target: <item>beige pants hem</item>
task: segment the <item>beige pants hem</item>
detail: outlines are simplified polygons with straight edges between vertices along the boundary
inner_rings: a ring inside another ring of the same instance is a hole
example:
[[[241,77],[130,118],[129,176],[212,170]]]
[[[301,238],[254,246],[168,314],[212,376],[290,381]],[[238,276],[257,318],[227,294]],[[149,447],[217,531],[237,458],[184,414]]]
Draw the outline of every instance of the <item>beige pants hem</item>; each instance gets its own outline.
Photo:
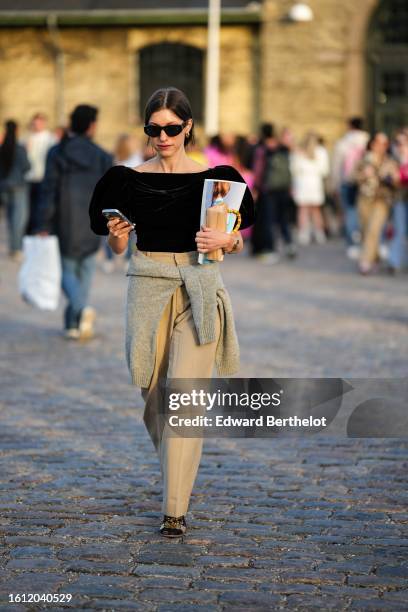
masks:
[[[379,249],[381,238],[381,233],[387,220],[389,213],[389,207],[386,202],[380,200],[372,201],[369,199],[361,197],[358,203],[358,212],[362,229],[363,237],[361,254],[360,259],[361,263],[372,265],[379,257]]]

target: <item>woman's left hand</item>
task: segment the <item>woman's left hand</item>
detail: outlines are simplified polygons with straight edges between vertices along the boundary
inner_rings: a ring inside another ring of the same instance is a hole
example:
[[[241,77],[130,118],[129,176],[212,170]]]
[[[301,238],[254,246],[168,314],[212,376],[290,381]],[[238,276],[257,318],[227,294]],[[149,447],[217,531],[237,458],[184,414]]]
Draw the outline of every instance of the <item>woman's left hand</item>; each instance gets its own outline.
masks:
[[[231,242],[231,234],[226,233],[219,230],[212,229],[206,226],[202,226],[201,231],[197,231],[195,240],[197,244],[197,250],[201,253],[205,253],[210,252],[219,248],[228,248]]]

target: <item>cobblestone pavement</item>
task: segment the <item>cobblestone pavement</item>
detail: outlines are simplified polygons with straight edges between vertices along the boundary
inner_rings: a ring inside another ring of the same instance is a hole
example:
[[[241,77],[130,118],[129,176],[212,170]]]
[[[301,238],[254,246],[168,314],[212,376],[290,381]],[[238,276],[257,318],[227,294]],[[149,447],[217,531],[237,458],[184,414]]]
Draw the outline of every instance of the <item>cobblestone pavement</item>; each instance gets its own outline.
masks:
[[[8,604],[10,594],[72,594],[71,604],[55,603],[42,606],[55,609],[133,610],[166,612],[240,610],[407,610],[407,442],[401,439],[291,438],[249,440],[235,439],[205,440],[205,449],[187,520],[190,530],[182,542],[167,541],[157,534],[161,497],[158,462],[142,420],[142,403],[138,389],[130,385],[124,358],[124,300],[126,281],[122,268],[108,275],[98,270],[91,300],[99,312],[97,338],[85,344],[68,343],[60,336],[61,312],[45,313],[32,309],[18,297],[15,279],[18,265],[7,261],[2,245],[0,281],[1,294],[0,515],[0,611],[40,609],[41,605]],[[223,262],[224,277],[233,301],[242,353],[242,376],[339,376],[406,377],[408,349],[407,278],[360,278],[344,257],[342,244],[307,247],[297,261],[267,267],[238,254]]]

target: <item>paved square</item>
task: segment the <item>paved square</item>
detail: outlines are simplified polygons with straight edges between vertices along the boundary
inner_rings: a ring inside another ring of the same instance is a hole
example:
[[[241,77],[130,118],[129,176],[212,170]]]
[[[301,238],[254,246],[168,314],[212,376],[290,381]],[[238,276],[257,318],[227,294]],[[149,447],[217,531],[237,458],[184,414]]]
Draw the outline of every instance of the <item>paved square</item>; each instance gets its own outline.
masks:
[[[3,239],[0,256],[1,319],[0,490],[0,611],[40,609],[32,604],[8,604],[10,593],[72,593],[71,603],[45,604],[43,608],[156,611],[160,612],[287,609],[294,610],[407,610],[407,553],[407,440],[398,439],[354,439],[321,437],[314,439],[207,440],[187,519],[189,531],[183,542],[166,541],[159,534],[161,491],[158,462],[142,420],[142,402],[138,388],[130,386],[124,356],[124,303],[127,277],[121,268],[109,275],[97,270],[91,301],[98,311],[97,338],[85,344],[65,341],[60,334],[62,312],[37,312],[19,298],[16,283],[17,264],[7,261]],[[240,340],[243,377],[313,376],[322,377],[399,377],[407,375],[408,347],[407,276],[360,278],[344,255],[340,242],[306,248],[297,261],[265,266],[241,255],[228,257],[223,265],[223,276],[232,298]]]

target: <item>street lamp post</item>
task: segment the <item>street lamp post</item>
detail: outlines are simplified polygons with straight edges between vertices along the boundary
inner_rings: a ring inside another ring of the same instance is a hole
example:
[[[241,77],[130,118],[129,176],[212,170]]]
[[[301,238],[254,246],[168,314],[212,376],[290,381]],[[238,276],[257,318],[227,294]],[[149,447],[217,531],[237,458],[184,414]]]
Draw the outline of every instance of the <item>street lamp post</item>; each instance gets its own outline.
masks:
[[[218,133],[219,129],[219,59],[220,53],[219,49],[220,43],[220,24],[221,0],[209,0],[208,15],[208,32],[207,55],[206,78],[205,124],[205,132],[207,136],[212,136]]]

